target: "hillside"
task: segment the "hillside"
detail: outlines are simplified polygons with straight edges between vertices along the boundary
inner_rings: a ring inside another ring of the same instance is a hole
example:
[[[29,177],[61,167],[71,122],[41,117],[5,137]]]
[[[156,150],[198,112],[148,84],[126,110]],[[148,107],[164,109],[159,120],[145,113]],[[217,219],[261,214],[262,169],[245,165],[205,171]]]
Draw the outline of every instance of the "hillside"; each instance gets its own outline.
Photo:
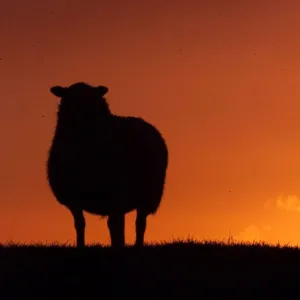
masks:
[[[1,299],[20,299],[26,297],[35,299],[69,299],[75,295],[80,299],[201,299],[212,299],[218,295],[220,299],[271,299],[275,296],[281,296],[285,299],[300,299],[300,252],[299,248],[269,246],[262,244],[242,244],[175,242],[170,244],[149,245],[140,251],[132,247],[128,247],[121,253],[112,253],[110,248],[94,245],[80,251],[72,246],[46,245],[0,245],[0,271]]]

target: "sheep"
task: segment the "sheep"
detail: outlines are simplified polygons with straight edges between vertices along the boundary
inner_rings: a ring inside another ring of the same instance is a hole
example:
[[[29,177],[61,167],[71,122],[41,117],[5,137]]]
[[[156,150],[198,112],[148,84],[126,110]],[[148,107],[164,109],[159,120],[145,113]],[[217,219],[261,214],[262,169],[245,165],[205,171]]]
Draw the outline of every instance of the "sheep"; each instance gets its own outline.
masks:
[[[73,217],[76,234],[76,244],[79,249],[85,247],[85,224],[84,211],[107,218],[107,225],[109,229],[111,248],[123,248],[125,244],[125,214],[136,209],[135,232],[135,246],[140,247],[144,245],[147,216],[156,213],[160,205],[164,190],[166,174],[168,163],[168,150],[165,140],[156,127],[139,117],[116,115],[112,113],[104,96],[108,92],[108,88],[104,86],[92,86],[83,82],[78,82],[67,87],[57,86],[50,87],[50,92],[57,97],[61,98],[58,105],[56,126],[49,152],[47,163],[47,177],[50,188],[57,201],[69,209]]]

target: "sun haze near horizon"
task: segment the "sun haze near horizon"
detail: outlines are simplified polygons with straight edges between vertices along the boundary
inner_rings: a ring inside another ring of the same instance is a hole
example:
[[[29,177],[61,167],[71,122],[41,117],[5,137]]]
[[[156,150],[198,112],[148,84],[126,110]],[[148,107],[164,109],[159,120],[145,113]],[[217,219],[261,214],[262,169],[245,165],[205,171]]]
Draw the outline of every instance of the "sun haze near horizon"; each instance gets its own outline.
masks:
[[[163,241],[178,237],[192,236],[198,239],[222,240],[227,238],[229,232],[238,240],[260,239],[269,242],[297,244],[300,237],[300,125],[299,55],[300,51],[298,16],[300,3],[279,0],[270,4],[255,0],[250,2],[230,1],[136,1],[75,1],[53,0],[49,2],[30,0],[17,4],[6,0],[1,4],[0,19],[0,102],[1,159],[0,176],[0,243],[10,240],[21,242],[58,241],[75,240],[75,234],[72,217],[67,209],[57,203],[48,186],[46,178],[46,160],[54,130],[58,100],[48,91],[52,85],[69,85],[78,81],[110,87],[106,99],[115,114],[139,116],[152,123],[161,131],[167,142],[170,155],[164,196],[157,215],[149,218],[145,241]],[[98,217],[87,215],[86,242],[109,243],[107,224]],[[127,243],[134,240],[134,212],[127,216],[126,231]]]

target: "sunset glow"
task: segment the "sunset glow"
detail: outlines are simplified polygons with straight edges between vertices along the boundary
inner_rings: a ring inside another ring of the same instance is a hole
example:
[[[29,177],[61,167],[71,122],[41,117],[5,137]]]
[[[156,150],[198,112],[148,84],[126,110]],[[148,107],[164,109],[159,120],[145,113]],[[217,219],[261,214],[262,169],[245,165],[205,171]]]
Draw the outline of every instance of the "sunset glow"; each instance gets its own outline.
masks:
[[[16,2],[5,0],[1,2],[0,19],[0,134],[1,138],[0,191],[0,243],[10,240],[17,242],[75,242],[75,233],[72,217],[68,210],[56,202],[46,180],[46,163],[48,151],[55,128],[58,99],[48,91],[52,85],[68,85],[78,81],[110,87],[107,97],[111,109],[115,114],[140,116],[157,126],[165,138],[169,148],[169,164],[164,196],[157,215],[149,217],[145,242],[156,242],[191,236],[197,239],[223,240],[232,235],[234,239],[244,241],[255,240],[294,245],[300,241],[300,27],[299,15],[300,5],[297,1],[240,1],[206,0],[140,1],[54,0],[50,2],[34,0]],[[87,214],[86,242],[109,243],[109,236],[105,219]],[[131,244],[134,240],[134,212],[126,217],[126,241]]]

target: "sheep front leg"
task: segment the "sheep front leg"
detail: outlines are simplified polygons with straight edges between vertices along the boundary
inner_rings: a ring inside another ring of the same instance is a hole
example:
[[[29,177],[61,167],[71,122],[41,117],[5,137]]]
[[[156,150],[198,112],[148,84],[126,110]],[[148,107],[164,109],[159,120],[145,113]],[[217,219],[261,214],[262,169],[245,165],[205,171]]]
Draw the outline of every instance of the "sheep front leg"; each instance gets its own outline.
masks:
[[[108,227],[110,232],[111,242],[111,247],[117,249],[123,248],[125,245],[125,216],[122,212],[118,214],[113,214],[109,215],[107,222]]]
[[[144,235],[146,230],[146,226],[147,214],[144,213],[138,210],[135,224],[136,228],[136,239],[135,246],[138,247],[142,247],[144,244]]]
[[[85,219],[82,210],[77,208],[70,208],[70,210],[72,214],[74,219],[74,223],[76,231],[77,247],[77,248],[81,248],[85,247]]]

